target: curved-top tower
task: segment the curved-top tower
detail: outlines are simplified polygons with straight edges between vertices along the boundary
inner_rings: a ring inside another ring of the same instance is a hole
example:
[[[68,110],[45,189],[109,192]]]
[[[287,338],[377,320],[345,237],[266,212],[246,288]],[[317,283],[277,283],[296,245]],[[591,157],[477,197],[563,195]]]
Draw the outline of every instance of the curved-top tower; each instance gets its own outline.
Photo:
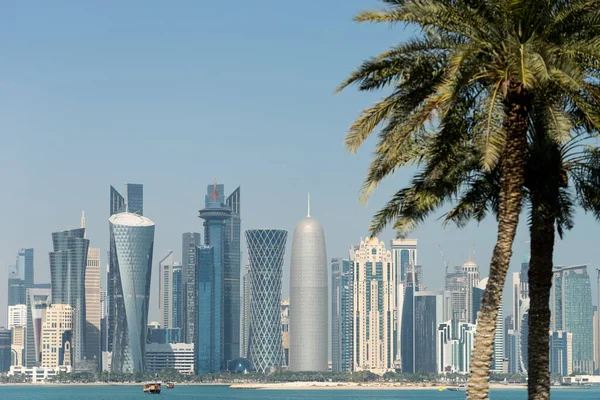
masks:
[[[144,364],[148,317],[149,297],[151,278],[153,247],[155,226],[153,222],[147,218],[136,214],[125,212],[110,216],[109,222],[111,239],[111,256],[115,257],[110,264],[115,266],[114,278],[114,296],[115,306],[112,366],[112,372],[144,372]]]
[[[310,198],[307,216],[299,221],[294,230],[292,246],[290,280],[290,370],[295,371],[328,371],[328,280],[325,235],[320,222],[310,216]]]

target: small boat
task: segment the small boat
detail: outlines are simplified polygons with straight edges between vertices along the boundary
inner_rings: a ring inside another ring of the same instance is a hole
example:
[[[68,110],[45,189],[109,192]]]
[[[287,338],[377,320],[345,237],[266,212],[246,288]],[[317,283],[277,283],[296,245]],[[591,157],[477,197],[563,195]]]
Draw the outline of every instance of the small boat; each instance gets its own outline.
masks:
[[[173,389],[175,386],[173,382],[168,382],[167,385],[167,389]]]
[[[148,383],[144,383],[143,388],[144,393],[149,394],[160,394],[161,390],[161,383],[159,382],[146,382]]]
[[[449,387],[445,388],[449,391],[464,392],[466,392],[467,389],[465,385],[460,385],[457,387]]]

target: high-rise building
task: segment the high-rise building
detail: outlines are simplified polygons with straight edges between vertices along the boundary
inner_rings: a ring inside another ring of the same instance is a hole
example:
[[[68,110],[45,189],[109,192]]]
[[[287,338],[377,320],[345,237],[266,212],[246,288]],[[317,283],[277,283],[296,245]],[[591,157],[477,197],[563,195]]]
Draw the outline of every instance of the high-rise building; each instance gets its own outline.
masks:
[[[107,290],[100,290],[100,311],[101,315],[100,324],[101,326],[100,331],[101,341],[100,339],[101,345],[101,352],[108,352],[108,320],[107,297]]]
[[[437,340],[437,333],[438,325],[442,323],[443,309],[442,292],[420,291],[414,294],[414,352],[415,356],[413,362],[415,371],[421,371],[431,373],[437,373],[438,370],[436,360],[439,344]]]
[[[143,216],[143,184],[137,184],[125,183],[127,196],[126,205],[126,210],[127,212]]]
[[[492,370],[496,373],[504,373],[504,327],[503,306],[501,302],[496,321],[494,344],[494,350],[492,366]],[[474,310],[480,310],[481,304],[488,280],[487,277],[477,282],[477,285],[471,289],[471,297],[473,314],[471,320],[476,323],[479,312]]]
[[[553,375],[570,376],[573,372],[573,334],[565,331],[550,331],[549,345],[550,349],[550,373]]]
[[[11,365],[18,366],[24,366],[25,358],[26,326],[16,326],[11,328]]]
[[[418,265],[417,252],[417,239],[395,239],[391,241],[391,250],[395,267],[397,273],[396,282],[404,282],[408,265]]]
[[[598,317],[599,319],[598,311],[598,307],[594,305],[593,310],[594,308],[593,317],[593,342],[594,354],[593,352],[594,358],[594,367],[597,374],[597,372],[599,367],[598,348],[599,343],[598,340]]]
[[[220,276],[214,275],[219,271],[216,271],[214,263],[214,248],[211,246],[198,246],[196,259],[197,263],[196,275],[197,279],[196,285],[198,292],[196,296],[198,303],[195,307],[198,313],[197,318],[197,328],[195,329],[196,337],[194,343],[195,358],[196,362],[195,369],[196,373],[215,373],[221,371],[221,358],[222,350],[220,313],[222,313],[222,302],[220,296]]]
[[[353,330],[354,342],[353,347],[354,371],[369,370],[375,373],[382,373],[393,370],[396,353],[396,327],[395,320],[397,302],[396,293],[396,273],[392,259],[391,252],[385,248],[385,243],[375,238],[369,238],[360,242],[360,248],[355,252],[353,268],[354,296],[353,302],[354,324]],[[292,326],[292,336],[294,327]]]
[[[400,348],[398,351],[400,358],[402,372],[407,373],[415,373],[414,366],[414,359],[415,355],[414,348],[414,298],[416,293],[419,292],[419,286],[416,282],[416,276],[413,271],[406,275],[406,279],[403,285],[404,295],[402,304],[400,342]]]
[[[331,326],[332,330],[331,334],[332,338],[331,348],[332,358],[332,371],[337,372],[351,372],[353,369],[352,351],[353,317],[352,309],[353,305],[353,275],[350,260],[339,258],[333,258],[331,261],[332,279],[331,306]]]
[[[85,280],[89,242],[85,237],[85,228],[79,228],[52,233],[53,247],[54,251],[50,253],[51,290],[53,304],[68,304],[74,309],[73,324],[73,358],[75,363],[85,360],[86,350],[86,309]]]
[[[300,220],[294,229],[291,254],[290,277],[290,371],[328,371],[328,272],[325,237],[323,229],[319,221],[310,215],[310,199],[309,199],[307,216]]]
[[[116,372],[143,372],[147,329],[149,300],[155,225],[151,220],[140,215],[125,212],[110,216],[109,223],[112,249],[110,253],[114,258],[111,262],[111,272],[114,277],[114,330],[112,352],[112,362],[111,371]]]
[[[18,304],[20,305],[8,306],[8,329],[15,327],[25,327],[27,323],[27,309],[25,304]]]
[[[197,309],[198,301],[197,297],[198,291],[196,286],[197,278],[197,247],[202,245],[200,233],[194,232],[182,233],[182,318],[181,325],[183,329],[184,341],[187,343],[194,343],[196,339],[196,334],[197,318],[199,310]]]
[[[467,276],[461,267],[455,267],[455,272],[446,272],[444,283],[444,289],[450,294],[450,298],[452,314],[452,318],[460,322],[468,322],[469,318],[467,316],[468,309],[467,308],[467,300],[468,298],[467,293],[468,289],[467,282]]]
[[[250,267],[252,271],[251,278],[252,293],[251,310],[251,333],[249,351],[249,358],[254,369],[258,372],[265,373],[270,371],[275,367],[283,366],[283,353],[281,325],[281,290],[285,247],[287,236],[287,231],[274,229],[256,229],[245,231]]]
[[[594,370],[593,361],[593,310],[590,279],[587,270],[587,265],[568,266],[556,266],[553,275],[553,281],[551,297],[551,304],[553,309],[551,326],[553,331],[567,331],[573,334],[573,372],[592,374]]]
[[[67,304],[52,304],[46,311],[46,315],[42,325],[42,336],[41,345],[42,349],[41,364],[43,368],[55,369],[61,366],[73,366],[73,345],[72,341],[73,335],[73,327],[74,309]]]
[[[162,309],[163,317],[162,327],[171,329],[176,328],[180,328],[181,323],[182,281],[181,265],[173,261],[173,252],[169,250],[169,253],[159,263],[159,309]]]
[[[289,328],[289,300],[281,300],[281,330],[282,334],[283,356],[283,366],[288,367],[289,365],[289,349],[290,345]]]
[[[478,266],[474,259],[468,258],[461,268],[464,273],[466,278],[466,293],[467,315],[467,322],[474,324],[475,322],[476,314],[478,310],[474,310],[473,307],[472,292],[473,294],[472,288],[477,286],[480,279],[480,275]]]
[[[240,357],[240,316],[241,312],[240,301],[241,253],[241,190],[239,186],[226,199],[226,204],[231,210],[230,218],[225,220],[225,224],[223,232],[224,248],[223,277],[223,312],[223,342],[224,360],[229,362]]]
[[[25,282],[19,274],[16,266],[11,265],[8,269],[9,269],[8,280],[8,287],[7,291],[8,295],[8,306],[23,304],[26,302],[26,291]]]
[[[32,288],[27,290],[27,300],[26,304],[27,310],[27,320],[25,350],[25,366],[29,368],[39,366],[41,359],[41,350],[42,324],[45,319],[46,311],[51,302],[51,289]]]
[[[250,330],[251,314],[251,270],[249,264],[246,267],[246,273],[243,277],[242,285],[243,285],[242,291],[243,291],[242,313],[240,347],[241,357],[246,358],[248,357],[248,351]]]
[[[33,288],[34,284],[34,248],[25,248],[24,249],[20,249],[17,258],[17,269],[21,278],[24,282],[25,288]]]
[[[11,364],[11,330],[0,327],[0,373],[4,373],[9,371]]]
[[[86,339],[85,358],[90,361],[93,361],[97,370],[99,368],[101,360],[101,312],[100,295],[101,289],[100,266],[100,248],[88,248],[87,264],[85,274],[85,296],[86,318]]]
[[[131,205],[131,211],[143,216],[143,185],[139,184],[126,184],[127,203],[123,196],[112,186],[110,186],[110,198],[109,217],[116,214],[127,212],[129,208],[128,206]],[[118,260],[112,252],[115,247],[111,242],[109,245],[109,265],[107,269],[107,333],[108,351],[112,351],[112,347],[114,340],[114,335],[116,307],[114,300],[115,296],[114,289],[116,286],[116,266],[112,264]]]
[[[460,322],[455,319],[438,324],[437,330],[437,359],[437,374],[454,374],[452,373],[466,374],[470,372],[470,365],[471,355],[474,345],[474,341],[476,326],[468,323]]]

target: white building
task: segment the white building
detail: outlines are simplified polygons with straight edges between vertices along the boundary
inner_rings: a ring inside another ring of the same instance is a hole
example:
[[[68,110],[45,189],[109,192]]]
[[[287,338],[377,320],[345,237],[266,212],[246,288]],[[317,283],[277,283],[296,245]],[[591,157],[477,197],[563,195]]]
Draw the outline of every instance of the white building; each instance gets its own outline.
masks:
[[[354,256],[353,268],[354,280],[354,319],[355,323],[353,328],[354,336],[354,371],[369,370],[375,373],[382,373],[393,370],[395,359],[397,355],[396,348],[397,344],[394,340],[397,327],[396,322],[396,309],[398,301],[396,294],[396,273],[390,250],[385,249],[385,243],[375,238],[368,238],[360,243],[359,247]]]
[[[89,248],[85,276],[85,297],[86,319],[86,344],[85,355],[86,359],[95,363],[95,370],[99,366],[101,355],[101,295],[100,290],[101,286],[100,267],[100,248]]]
[[[183,374],[193,374],[194,370],[194,343],[180,343],[164,344],[152,343],[146,344],[146,370],[152,372],[157,372],[165,368],[174,369]]]
[[[72,366],[63,366],[55,369],[51,368],[37,367],[28,368],[21,366],[11,366],[9,371],[7,375],[12,376],[21,374],[25,374],[31,383],[37,383],[44,382],[50,378],[51,379],[59,373],[68,373],[72,371]]]
[[[476,329],[476,325],[465,323],[459,323],[456,321],[449,320],[438,325],[437,340],[438,344],[437,367],[439,374],[451,373],[468,374],[470,371],[470,363]]]
[[[8,329],[16,327],[26,327],[27,323],[27,310],[25,304],[18,304],[20,305],[8,306]]]
[[[475,313],[479,310],[473,310],[473,294],[472,288],[477,287],[480,281],[480,275],[478,266],[474,259],[470,258],[465,261],[462,267],[462,271],[466,277],[466,296],[467,322],[472,324],[475,323]]]
[[[41,365],[43,368],[56,369],[62,366],[71,366],[73,353],[72,345],[73,319],[73,308],[66,304],[52,304],[46,311],[46,316],[42,326],[41,351]]]

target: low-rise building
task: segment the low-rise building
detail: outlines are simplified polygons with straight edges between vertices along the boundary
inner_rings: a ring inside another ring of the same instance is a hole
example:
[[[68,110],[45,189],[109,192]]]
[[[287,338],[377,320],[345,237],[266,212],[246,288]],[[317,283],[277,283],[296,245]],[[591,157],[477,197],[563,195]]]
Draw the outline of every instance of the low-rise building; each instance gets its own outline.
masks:
[[[52,368],[36,367],[29,368],[21,366],[11,366],[7,376],[12,376],[21,374],[25,374],[30,382],[33,383],[46,382],[44,381],[50,380],[59,373],[68,373],[72,372],[72,366],[62,366],[56,369]]]
[[[161,344],[157,343],[150,343],[146,345],[146,370],[152,372],[157,372],[165,368],[174,369],[183,374],[194,374],[194,343],[180,343]]]

